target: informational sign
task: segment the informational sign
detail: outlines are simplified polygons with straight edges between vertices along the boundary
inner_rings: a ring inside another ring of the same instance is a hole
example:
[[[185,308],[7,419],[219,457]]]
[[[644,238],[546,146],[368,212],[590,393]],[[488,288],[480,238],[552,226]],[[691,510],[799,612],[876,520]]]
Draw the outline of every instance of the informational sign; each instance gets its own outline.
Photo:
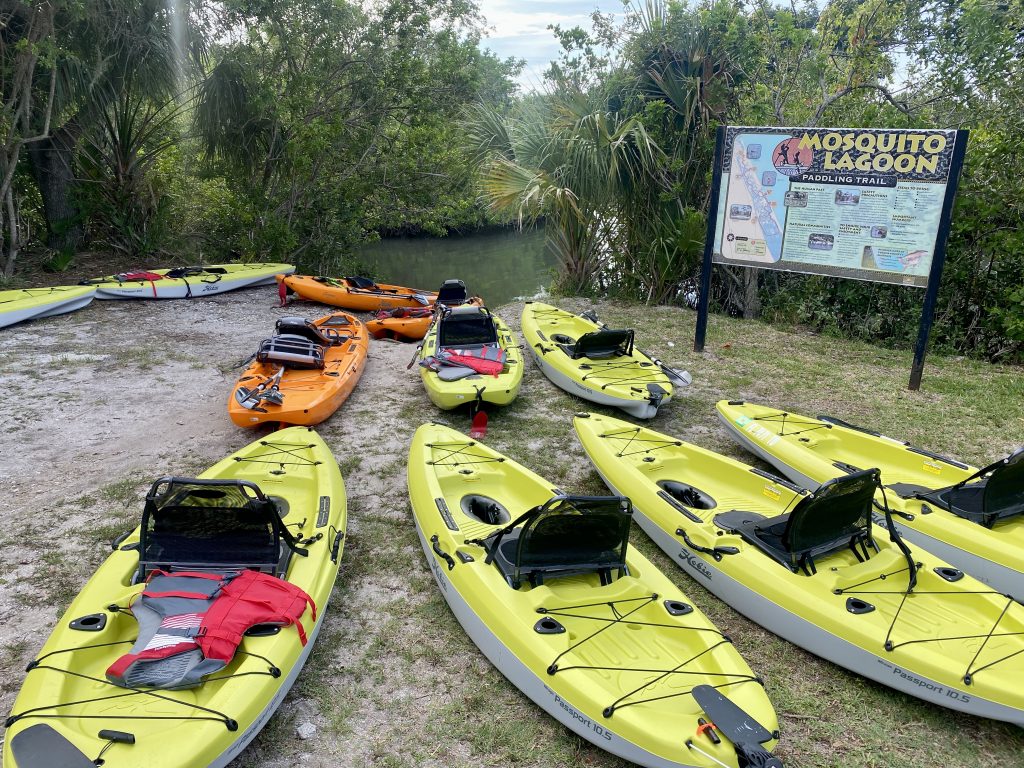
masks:
[[[926,287],[939,237],[943,212],[951,202],[959,167],[950,176],[957,135],[956,130],[726,127],[718,190],[717,220],[712,244],[715,263],[821,274],[922,287]]]

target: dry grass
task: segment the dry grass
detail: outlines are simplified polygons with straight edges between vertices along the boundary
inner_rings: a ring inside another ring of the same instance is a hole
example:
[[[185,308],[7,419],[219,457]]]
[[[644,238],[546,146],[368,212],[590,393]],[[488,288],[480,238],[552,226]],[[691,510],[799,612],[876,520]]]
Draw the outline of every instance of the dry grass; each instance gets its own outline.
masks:
[[[428,571],[413,526],[405,488],[405,453],[416,426],[431,419],[468,430],[466,413],[441,413],[429,404],[415,371],[405,371],[411,347],[374,343],[365,377],[349,402],[320,429],[344,469],[349,498],[349,534],[337,587],[309,663],[281,710],[235,765],[262,768],[292,766],[514,766],[554,768],[623,766],[622,762],[571,734],[523,697],[480,654],[451,615]],[[44,396],[53,383],[21,374],[15,379],[27,404],[5,440],[24,441],[5,498],[5,597],[0,597],[0,654],[6,669],[22,669],[37,651],[60,606],[84,581],[107,549],[101,541],[121,523],[152,477],[196,472],[254,437],[231,427],[223,408],[234,372],[218,366],[241,359],[272,323],[270,288],[194,302],[93,307],[13,334],[0,362],[7,371],[30,371],[47,327],[72,332],[75,370],[64,372],[64,388],[78,399],[54,418]],[[653,420],[654,428],[748,460],[718,426],[713,403],[720,398],[748,398],[811,413],[830,413],[977,463],[1005,454],[1024,433],[1024,380],[1019,369],[931,357],[920,394],[906,391],[910,354],[718,317],[711,318],[706,353],[692,353],[693,312],[601,303],[596,310],[612,326],[637,328],[639,346],[693,373],[694,385]],[[634,543],[727,632],[768,686],[784,730],[778,753],[790,768],[921,766],[1008,768],[1024,766],[1024,730],[939,709],[848,673],[774,637],[725,606],[683,575],[642,533],[634,532]],[[603,487],[574,438],[570,415],[591,406],[555,388],[530,364],[521,395],[509,408],[492,414],[487,442],[571,492],[600,493]],[[161,344],[174,350],[167,356],[133,352],[141,344]],[[318,727],[313,739],[299,740],[295,726],[309,721]],[[276,313],[318,315],[316,305],[299,305]],[[14,685],[0,686],[0,706],[11,708]],[[512,305],[498,312],[516,327],[521,306]],[[185,358],[206,363],[203,372],[182,364]],[[39,430],[51,430],[55,439],[39,440]],[[558,302],[579,311],[584,301]]]

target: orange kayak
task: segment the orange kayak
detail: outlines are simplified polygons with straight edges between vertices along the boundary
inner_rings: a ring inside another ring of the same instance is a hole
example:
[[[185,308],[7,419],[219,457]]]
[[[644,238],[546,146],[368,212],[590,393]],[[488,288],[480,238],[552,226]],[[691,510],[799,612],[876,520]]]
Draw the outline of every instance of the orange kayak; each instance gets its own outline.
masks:
[[[436,304],[426,308],[399,308],[391,310],[381,310],[375,319],[366,322],[367,330],[374,339],[392,338],[401,341],[415,341],[423,339],[434,319]],[[483,300],[479,297],[471,297],[464,305],[483,306]]]
[[[428,307],[436,301],[437,293],[399,286],[375,283],[367,278],[355,277],[318,277],[303,275],[278,275],[278,282],[302,298],[357,311],[375,311],[400,307]]]
[[[351,314],[335,312],[313,321],[298,317],[282,317],[276,323],[274,336],[262,341],[250,364],[237,381],[228,403],[229,416],[240,427],[253,427],[266,422],[308,426],[318,424],[330,416],[348,397],[358,382],[364,368],[368,347],[368,336],[362,322]]]

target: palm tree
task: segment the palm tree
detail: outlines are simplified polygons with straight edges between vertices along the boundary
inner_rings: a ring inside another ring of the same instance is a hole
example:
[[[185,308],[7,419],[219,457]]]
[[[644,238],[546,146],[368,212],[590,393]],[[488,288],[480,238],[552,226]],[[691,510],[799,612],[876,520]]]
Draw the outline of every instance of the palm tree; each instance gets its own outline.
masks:
[[[192,7],[199,0],[95,0],[77,9],[66,8],[58,21],[64,55],[53,63],[58,85],[54,114],[60,117],[47,137],[32,144],[29,155],[33,176],[40,190],[49,233],[48,244],[55,249],[73,249],[79,245],[85,230],[74,197],[77,148],[87,132],[95,130],[101,135],[109,121],[123,122],[134,107],[126,94],[163,103],[173,102],[185,87],[186,80],[201,74],[206,52],[206,40]]]
[[[631,190],[645,185],[658,176],[663,154],[639,120],[602,108],[603,100],[565,89],[521,104],[517,110],[506,117],[486,105],[477,105],[467,114],[466,125],[479,167],[482,195],[495,212],[516,217],[522,223],[545,218],[548,243],[561,260],[560,288],[574,293],[594,289],[613,245],[623,239],[624,205]]]

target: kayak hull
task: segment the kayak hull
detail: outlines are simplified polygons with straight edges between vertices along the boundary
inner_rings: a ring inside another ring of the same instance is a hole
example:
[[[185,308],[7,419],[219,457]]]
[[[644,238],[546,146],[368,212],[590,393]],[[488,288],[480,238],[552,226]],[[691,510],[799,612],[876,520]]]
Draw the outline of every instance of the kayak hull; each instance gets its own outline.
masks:
[[[88,305],[95,298],[96,290],[91,286],[61,286],[52,288],[11,290],[0,292],[0,328],[28,320],[45,318],[75,311]]]
[[[322,623],[337,573],[347,516],[344,481],[329,448],[315,432],[296,426],[249,445],[202,473],[201,478],[252,480],[281,508],[284,522],[302,538],[310,540],[307,557],[293,556],[284,578],[304,590],[317,606],[315,619],[308,608],[301,618],[308,640],[303,645],[295,628],[287,626],[272,634],[245,636],[234,658],[218,677],[195,688],[124,696],[125,690],[105,682],[105,669],[133,643],[139,627],[129,612],[109,610],[108,605],[128,606],[144,585],[131,583],[138,564],[138,528],[126,537],[83,587],[36,658],[44,661],[30,668],[14,706],[3,748],[4,765],[13,768],[53,768],[46,754],[34,757],[29,749],[16,759],[23,733],[42,722],[56,731],[56,737],[90,762],[108,743],[96,734],[106,728],[135,734],[135,744],[113,743],[103,756],[106,768],[187,768],[228,765],[255,737],[281,703],[308,658]],[[104,621],[97,631],[80,631],[71,626],[72,619],[102,614]],[[280,674],[267,673],[268,658]],[[64,718],[48,718],[49,714],[72,715]],[[224,727],[228,717],[238,726]],[[63,674],[60,669],[73,670],[75,675]]]
[[[97,298],[104,300],[135,299],[172,299],[193,298],[214,295],[237,289],[273,284],[277,275],[290,274],[295,269],[292,264],[233,264],[209,265],[209,268],[221,271],[176,278],[167,278],[156,280],[131,280],[119,281],[115,278],[94,282]],[[165,274],[169,269],[152,270],[153,274]]]
[[[247,408],[240,404],[244,398],[239,389],[250,390],[272,381],[280,365],[254,360],[238,379],[228,401],[229,416],[236,425],[245,428],[255,427],[268,422],[304,426],[316,425],[330,417],[349,397],[358,383],[365,368],[368,349],[367,333],[362,322],[354,316],[343,312],[335,312],[317,319],[313,324],[344,333],[349,338],[343,344],[325,347],[323,369],[300,369],[286,368],[279,379],[278,390],[283,397],[281,405],[263,400],[258,405],[259,410]]]
[[[601,326],[589,319],[544,303],[528,302],[524,306],[521,322],[522,333],[536,365],[549,380],[564,391],[600,405],[618,408],[639,419],[650,419],[673,398],[675,387],[671,378],[646,355],[634,348],[630,355],[599,359],[575,358],[561,346],[570,345],[583,335],[601,330]]]
[[[370,312],[399,307],[423,307],[432,305],[437,297],[436,293],[387,284],[376,284],[376,289],[362,289],[348,283],[345,278],[320,278],[304,275],[279,276],[278,281],[284,284],[288,290],[307,300],[314,301],[354,311],[363,311]]]
[[[856,559],[848,548],[820,556],[813,575],[793,571],[713,522],[718,514],[738,509],[771,517],[793,507],[800,495],[788,483],[735,461],[633,424],[594,414],[580,414],[574,422],[580,442],[607,487],[634,500],[636,522],[679,567],[727,604],[786,640],[858,674],[937,705],[983,717],[1024,725],[1024,694],[1011,681],[1024,671],[1024,637],[1001,636],[996,647],[979,645],[972,639],[993,632],[1012,634],[1024,628],[1024,608],[961,573],[942,578],[945,563],[922,549],[913,548],[913,557],[919,564],[917,590],[906,604],[906,560],[877,525],[873,537],[880,550],[864,561]],[[689,506],[668,494],[666,482],[684,483],[703,494],[698,506]],[[861,613],[852,612],[849,600],[863,600],[871,606]],[[735,550],[715,555],[700,548]],[[971,683],[965,682],[965,672],[975,670]]]
[[[913,447],[892,438],[863,432],[798,414],[787,414],[802,425],[794,428],[804,433],[793,437],[812,437],[813,442],[804,443],[793,439],[776,422],[758,420],[760,415],[780,412],[753,403],[722,401],[717,404],[718,417],[733,440],[777,469],[800,487],[811,489],[844,472],[834,463],[879,466],[883,484],[910,481],[939,488],[958,482],[972,474],[976,468]],[[902,513],[893,517],[896,526],[907,539],[947,562],[951,563],[998,591],[1024,600],[1024,516],[1004,520],[990,529],[930,504],[926,513],[921,500],[911,498],[905,499],[889,488],[884,497],[877,498]],[[917,471],[924,466],[928,472]]]
[[[777,719],[764,691],[730,643],[718,644],[720,634],[680,591],[635,550],[627,551],[628,573],[603,586],[594,574],[544,580],[542,584],[514,589],[485,557],[486,553],[475,541],[500,528],[465,513],[466,493],[495,499],[512,517],[552,496],[552,485],[520,465],[444,426],[432,424],[420,427],[410,447],[408,481],[417,534],[433,576],[451,610],[475,644],[503,675],[546,712],[585,740],[636,764],[653,768],[712,767],[717,765],[684,745],[689,722],[696,728],[702,709],[687,693],[707,675],[720,683],[731,675],[752,675],[726,685],[729,697],[771,732],[777,728]],[[656,599],[628,625],[585,622],[587,610],[608,611],[639,600]],[[735,768],[738,759],[728,740],[716,746],[709,740],[698,745],[723,764]],[[701,659],[686,672],[687,682],[667,680],[656,667]],[[537,614],[551,616],[566,626],[563,633],[541,632]],[[661,604],[686,604],[686,616],[671,617]],[[599,626],[606,628],[590,639],[593,649],[584,649],[578,640]],[[602,672],[587,674],[583,659],[603,661]],[[625,703],[630,696],[643,692],[651,698]],[[657,675],[659,687],[644,691]],[[605,707],[614,702],[619,705],[606,715]]]

